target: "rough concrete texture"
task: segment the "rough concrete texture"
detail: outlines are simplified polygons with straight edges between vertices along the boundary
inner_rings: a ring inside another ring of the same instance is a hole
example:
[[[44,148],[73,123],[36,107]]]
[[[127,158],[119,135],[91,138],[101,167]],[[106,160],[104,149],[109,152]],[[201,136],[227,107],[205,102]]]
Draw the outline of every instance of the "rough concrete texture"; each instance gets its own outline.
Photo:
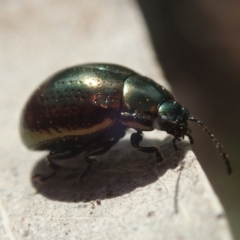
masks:
[[[84,161],[69,160],[64,171],[44,185],[30,182],[32,173],[51,171],[45,167],[43,159],[46,153],[28,151],[22,144],[19,137],[18,126],[21,109],[34,88],[55,71],[68,66],[89,62],[110,62],[124,65],[152,78],[169,88],[157,63],[143,19],[136,3],[128,0],[111,1],[107,0],[97,1],[93,0],[79,1],[12,1],[1,2],[0,15],[0,85],[0,133],[1,137],[0,148],[0,239],[153,239],[232,239],[224,212],[187,142],[179,144],[180,152],[176,155],[171,144],[171,139],[163,133],[155,132],[146,134],[148,139],[142,143],[149,146],[153,142],[160,146],[166,161],[160,167],[155,165],[154,156],[136,151],[129,145],[129,134],[109,152],[97,158],[98,162],[85,181],[78,184],[77,177],[79,172],[86,166]],[[79,165],[75,169],[66,168],[75,165]]]

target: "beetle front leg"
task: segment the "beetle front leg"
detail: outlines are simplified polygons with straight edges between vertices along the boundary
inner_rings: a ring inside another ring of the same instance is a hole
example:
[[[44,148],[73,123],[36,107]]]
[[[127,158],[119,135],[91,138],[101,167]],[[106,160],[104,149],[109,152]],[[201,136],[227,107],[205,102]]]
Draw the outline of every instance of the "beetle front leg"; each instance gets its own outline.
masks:
[[[158,147],[154,146],[148,147],[144,147],[139,145],[143,138],[143,136],[142,131],[138,131],[137,133],[133,133],[131,136],[131,139],[130,139],[132,146],[140,151],[148,153],[155,153],[156,157],[156,160],[157,164],[163,162],[163,158],[161,153],[160,152]]]

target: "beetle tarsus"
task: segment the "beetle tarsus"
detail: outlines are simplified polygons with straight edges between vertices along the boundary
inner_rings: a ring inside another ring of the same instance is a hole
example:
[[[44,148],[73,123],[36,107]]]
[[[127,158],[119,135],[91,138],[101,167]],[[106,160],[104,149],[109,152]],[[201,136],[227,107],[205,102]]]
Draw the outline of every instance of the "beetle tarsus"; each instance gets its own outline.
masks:
[[[32,177],[32,181],[37,182],[42,184],[47,182],[50,178],[53,178],[56,174],[57,173],[55,170],[54,172],[48,175],[36,174],[35,173]]]
[[[54,177],[57,173],[57,171],[61,169],[61,166],[53,162],[51,156],[54,156],[53,152],[50,152],[48,156],[47,156],[45,160],[47,164],[53,171],[54,172],[48,175],[36,174],[35,173],[32,177],[32,181],[37,182],[42,184],[48,181],[49,179]]]
[[[194,141],[192,136],[188,133],[184,134],[188,137],[191,145],[194,144]]]
[[[97,161],[95,158],[91,158],[87,156],[86,155],[85,160],[87,163],[88,164],[86,168],[81,174],[79,178],[80,183],[81,182],[86,178],[87,174],[91,171],[92,167]]]
[[[156,154],[156,163],[159,164],[163,162],[164,160],[162,155],[161,152],[157,151]]]
[[[175,138],[172,140],[172,143],[173,147],[176,152],[180,152],[179,151],[176,141],[179,139]]]

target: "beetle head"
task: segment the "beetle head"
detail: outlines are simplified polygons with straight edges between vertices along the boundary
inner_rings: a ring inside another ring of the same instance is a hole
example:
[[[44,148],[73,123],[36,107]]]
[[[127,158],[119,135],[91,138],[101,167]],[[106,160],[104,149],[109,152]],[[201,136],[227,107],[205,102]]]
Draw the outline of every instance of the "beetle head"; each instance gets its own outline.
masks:
[[[177,139],[182,137],[182,138],[186,135],[188,135],[189,130],[188,126],[188,122],[189,114],[188,110],[176,102],[172,100],[168,100],[160,105],[158,109],[158,116],[156,119],[155,124],[155,128],[165,131],[170,134],[177,138]]]
[[[216,148],[218,149],[224,160],[227,168],[228,174],[230,175],[232,171],[230,162],[228,158],[228,155],[224,152],[223,147],[220,143],[215,137],[201,121],[196,118],[192,116],[189,116],[189,114],[188,110],[176,102],[172,100],[168,100],[168,101],[162,103],[158,108],[158,115],[155,121],[155,128],[161,130],[163,130],[170,134],[174,136],[173,145],[176,140],[180,140],[180,138],[184,138],[184,136],[188,136],[189,139],[192,145],[193,139],[189,133],[190,131],[188,127],[188,120],[194,122],[196,122],[199,126],[203,127],[202,128],[212,140]],[[177,147],[174,148],[177,149]]]

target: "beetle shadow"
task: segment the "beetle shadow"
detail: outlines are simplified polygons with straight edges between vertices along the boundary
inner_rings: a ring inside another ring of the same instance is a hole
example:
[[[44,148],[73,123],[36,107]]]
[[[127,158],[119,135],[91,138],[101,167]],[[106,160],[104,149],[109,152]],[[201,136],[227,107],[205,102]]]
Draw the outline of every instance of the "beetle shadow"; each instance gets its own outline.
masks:
[[[155,155],[140,152],[130,146],[129,140],[122,140],[118,145],[114,147],[108,152],[100,156],[97,156],[97,162],[87,176],[84,181],[80,182],[79,180],[79,176],[86,167],[87,165],[83,159],[79,161],[80,156],[64,161],[62,170],[58,172],[56,176],[50,179],[46,183],[42,184],[35,182],[31,182],[39,194],[41,194],[52,200],[68,202],[86,202],[96,200],[101,200],[120,196],[128,193],[139,187],[143,187],[156,181],[170,169],[175,169],[183,159],[189,146],[188,142],[182,141],[178,143],[179,151],[177,154],[172,147],[171,137],[167,137],[164,141],[154,141],[155,145],[159,146],[165,160],[162,164],[156,166]],[[32,172],[32,175],[38,173],[48,174],[52,171],[46,164],[45,160],[41,158],[35,166]]]

